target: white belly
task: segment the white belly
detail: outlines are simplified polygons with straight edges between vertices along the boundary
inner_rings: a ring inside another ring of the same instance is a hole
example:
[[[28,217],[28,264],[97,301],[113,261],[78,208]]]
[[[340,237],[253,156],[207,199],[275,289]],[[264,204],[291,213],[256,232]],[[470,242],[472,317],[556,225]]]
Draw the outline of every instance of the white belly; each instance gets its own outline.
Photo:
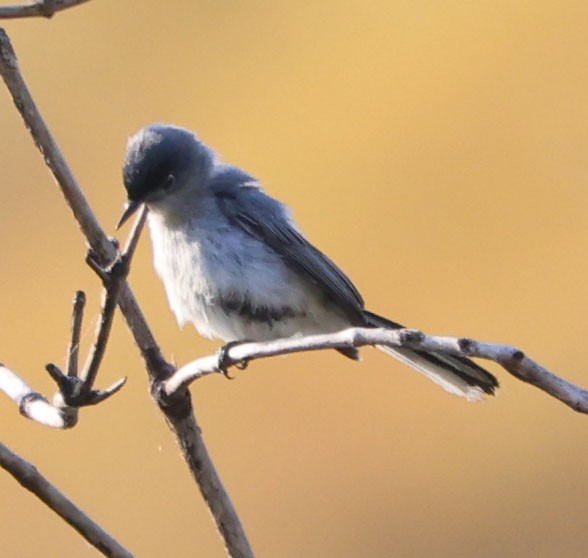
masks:
[[[261,245],[259,241],[237,228],[226,229],[227,225],[221,222],[215,231],[192,227],[189,237],[183,231],[163,225],[163,217],[151,211],[148,218],[153,246],[155,269],[163,281],[170,306],[180,326],[191,321],[201,335],[226,341],[239,340],[267,340],[295,335],[336,331],[348,326],[348,322],[338,310],[327,305],[316,287],[298,276],[286,266],[278,255]],[[243,302],[247,302],[248,308],[261,309],[256,320],[234,308]],[[274,309],[274,319],[259,319],[264,309]],[[229,296],[234,300],[233,311],[227,307],[226,300]],[[280,313],[280,308],[292,311]]]

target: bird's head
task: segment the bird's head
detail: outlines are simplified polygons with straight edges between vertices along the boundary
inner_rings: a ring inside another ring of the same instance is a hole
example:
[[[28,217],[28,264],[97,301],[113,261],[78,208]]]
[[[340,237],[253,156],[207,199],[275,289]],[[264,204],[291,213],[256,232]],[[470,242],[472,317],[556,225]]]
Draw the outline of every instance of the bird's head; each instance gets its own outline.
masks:
[[[206,185],[215,162],[214,152],[200,141],[194,133],[180,127],[162,124],[152,124],[142,129],[129,139],[123,171],[124,186],[127,192],[127,201],[124,212],[119,221],[117,228],[121,227],[143,203],[154,208],[176,198],[180,198],[185,191],[196,191]]]

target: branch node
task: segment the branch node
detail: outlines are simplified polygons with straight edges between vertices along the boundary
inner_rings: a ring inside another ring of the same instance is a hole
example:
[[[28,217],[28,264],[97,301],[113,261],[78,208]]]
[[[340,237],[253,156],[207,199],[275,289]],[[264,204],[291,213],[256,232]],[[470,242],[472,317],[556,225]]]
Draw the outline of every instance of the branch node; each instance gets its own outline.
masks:
[[[107,399],[116,393],[123,387],[126,382],[126,378],[122,378],[105,390],[92,390],[89,382],[76,377],[66,375],[55,365],[50,363],[46,365],[46,369],[57,384],[64,405],[74,408],[78,408],[95,405]]]
[[[466,356],[471,356],[474,354],[474,350],[476,345],[475,341],[469,338],[459,338],[457,342],[460,349]]]
[[[423,342],[425,338],[424,333],[418,330],[410,329],[401,329],[399,336],[401,341],[410,344],[419,344]]]
[[[128,275],[130,267],[129,258],[117,251],[115,259],[111,263],[104,264],[98,254],[89,248],[86,258],[86,263],[100,278],[105,288],[110,288],[114,283],[124,281]],[[118,241],[112,244],[118,246]]]
[[[177,391],[170,395],[165,392],[165,380],[161,381],[154,381],[151,385],[151,392],[152,396],[157,403],[162,412],[164,412],[166,416],[171,417],[175,420],[183,420],[187,418],[192,414],[193,410],[191,398],[187,389]]]
[[[49,402],[44,396],[39,393],[35,392],[31,392],[23,396],[19,403],[18,408],[19,406],[19,412],[22,416],[29,417],[29,413],[28,413],[26,408],[31,402],[38,401]]]
[[[52,18],[56,11],[56,4],[57,4],[56,0],[37,0],[36,4],[37,4],[40,15],[48,19]]]
[[[524,360],[526,355],[525,354],[524,352],[518,349],[516,349],[512,354],[511,358],[512,358],[513,361],[517,361],[519,362]]]

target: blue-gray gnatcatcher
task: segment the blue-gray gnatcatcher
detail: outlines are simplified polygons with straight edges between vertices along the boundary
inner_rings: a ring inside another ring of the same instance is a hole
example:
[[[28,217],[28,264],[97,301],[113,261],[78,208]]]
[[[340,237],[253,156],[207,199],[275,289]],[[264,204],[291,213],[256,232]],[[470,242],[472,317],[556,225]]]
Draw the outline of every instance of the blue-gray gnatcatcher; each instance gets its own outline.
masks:
[[[240,340],[261,341],[304,334],[330,333],[354,326],[398,329],[400,325],[366,310],[361,295],[353,284],[331,260],[311,244],[294,224],[287,207],[264,192],[256,179],[237,167],[223,163],[194,133],[176,126],[153,123],[129,139],[124,167],[124,184],[129,198],[119,227],[144,203],[149,207],[148,220],[153,247],[155,268],[164,283],[169,303],[180,325],[191,321],[201,335],[230,342]],[[409,349],[378,347],[419,371],[450,392],[474,400],[493,393],[498,384],[496,378],[469,359],[433,352],[414,351]],[[357,350],[340,351],[352,358],[357,358]]]

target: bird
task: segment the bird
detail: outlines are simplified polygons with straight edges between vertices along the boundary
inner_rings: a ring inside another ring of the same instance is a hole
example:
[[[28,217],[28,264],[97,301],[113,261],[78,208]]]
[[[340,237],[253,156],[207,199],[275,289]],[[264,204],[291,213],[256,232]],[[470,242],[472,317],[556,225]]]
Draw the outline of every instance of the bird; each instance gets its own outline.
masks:
[[[162,280],[170,307],[180,326],[192,323],[201,336],[220,339],[229,345],[243,341],[265,341],[294,336],[332,333],[351,327],[398,329],[404,326],[367,310],[358,289],[336,264],[310,242],[297,226],[288,207],[265,192],[259,181],[239,167],[226,163],[192,131],[175,125],[155,123],[143,128],[128,139],[123,169],[123,179],[127,200],[117,230],[143,205],[148,206],[147,221],[152,244],[154,268]],[[474,402],[494,393],[499,384],[494,376],[470,359],[434,351],[415,350],[402,347],[376,346],[422,374],[451,393]],[[339,349],[348,358],[358,359],[357,348]]]

